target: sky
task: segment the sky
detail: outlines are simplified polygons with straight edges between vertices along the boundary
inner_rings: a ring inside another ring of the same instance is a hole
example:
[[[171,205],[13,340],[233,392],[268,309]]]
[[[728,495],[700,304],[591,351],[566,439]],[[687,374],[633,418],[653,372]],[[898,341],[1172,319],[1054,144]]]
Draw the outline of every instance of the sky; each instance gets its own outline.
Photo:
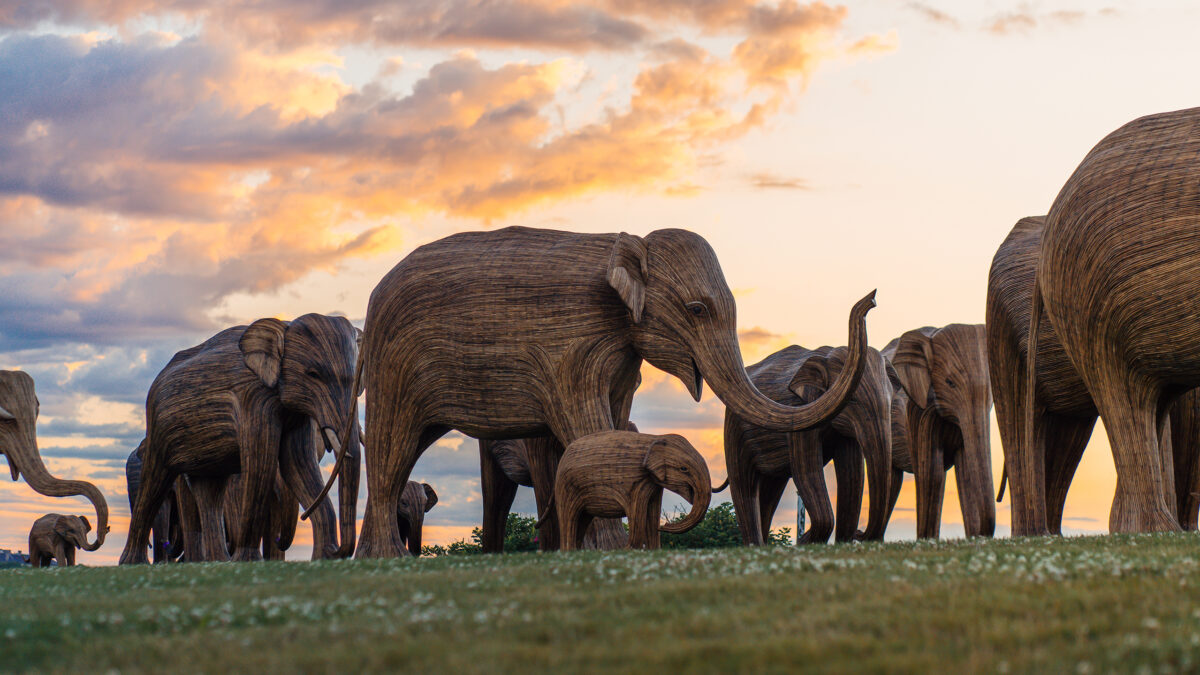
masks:
[[[878,307],[867,317],[871,344],[879,348],[911,327],[983,322],[987,270],[996,248],[1020,217],[1044,214],[1077,163],[1108,132],[1137,116],[1196,105],[1200,43],[1193,38],[1200,10],[1193,2],[948,0],[826,3],[783,0],[426,0],[342,2],[338,0],[31,0],[0,6],[0,368],[29,371],[41,401],[38,435],[43,457],[56,476],[93,480],[109,498],[113,530],[101,551],[79,554],[82,564],[114,564],[129,526],[123,462],[144,434],[145,391],[172,354],[230,325],[313,312],[345,315],[361,327],[369,294],[383,274],[415,247],[455,232],[518,224],[580,231],[645,233],[668,226],[696,230],[713,245],[737,300],[744,358],[750,364],[786,345],[843,344],[852,302],[877,287]],[[445,543],[468,536],[481,519],[476,442],[451,433],[423,455],[412,477],[433,484],[441,500],[426,520],[426,543]],[[708,459],[715,484],[725,478],[721,433],[723,407],[709,392],[697,405],[677,381],[647,366],[631,417],[644,432],[684,434]],[[1068,532],[1104,532],[1115,481],[1107,440],[1098,426],[1068,498],[1065,525]],[[42,498],[22,483],[0,482],[0,548],[26,549],[30,523],[46,512],[91,514],[86,500]],[[887,538],[913,537],[915,496],[908,477]],[[952,478],[943,512],[943,537],[962,533]],[[795,501],[786,495],[774,525],[795,527]],[[307,558],[308,527],[302,524],[290,558]],[[998,486],[1003,454],[993,425],[993,472]],[[1008,533],[1008,500],[997,506],[998,536]],[[532,493],[523,488],[513,509],[533,513]]]

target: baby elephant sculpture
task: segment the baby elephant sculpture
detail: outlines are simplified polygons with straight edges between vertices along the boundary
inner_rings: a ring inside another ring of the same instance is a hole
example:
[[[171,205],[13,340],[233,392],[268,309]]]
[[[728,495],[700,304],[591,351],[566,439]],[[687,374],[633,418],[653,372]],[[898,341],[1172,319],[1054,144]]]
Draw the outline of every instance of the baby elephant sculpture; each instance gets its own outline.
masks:
[[[401,537],[410,553],[414,556],[420,556],[422,545],[422,535],[424,515],[430,511],[438,502],[438,496],[434,489],[429,484],[410,480],[401,494],[397,514]]]
[[[86,535],[92,529],[89,520],[81,516],[54,514],[47,514],[35,521],[31,529],[29,537],[30,563],[34,568],[50,566],[51,560],[56,560],[59,567],[75,565],[75,550],[87,546]]]
[[[582,437],[569,445],[560,460],[556,476],[554,500],[543,519],[549,516],[556,503],[563,551],[582,548],[585,533],[592,519],[629,517],[629,548],[657,549],[660,545],[659,531],[681,533],[692,529],[704,518],[711,496],[711,480],[705,460],[684,437],[673,434],[659,436],[625,431],[605,431]],[[684,497],[692,506],[690,513],[681,521],[660,526],[661,502],[664,487]]]

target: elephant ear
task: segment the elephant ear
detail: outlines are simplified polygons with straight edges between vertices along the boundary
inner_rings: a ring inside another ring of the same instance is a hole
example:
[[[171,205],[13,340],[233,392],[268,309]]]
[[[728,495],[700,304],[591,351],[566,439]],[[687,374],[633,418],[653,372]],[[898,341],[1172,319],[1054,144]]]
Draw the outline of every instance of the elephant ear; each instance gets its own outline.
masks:
[[[85,533],[91,531],[92,528],[86,516],[78,516],[83,526]]]
[[[427,483],[422,483],[426,496],[426,500],[424,510],[427,514],[438,502],[438,496],[434,489]]]
[[[285,336],[287,325],[282,321],[271,317],[255,321],[245,330],[239,342],[244,361],[249,369],[255,373],[268,388],[276,388],[279,379],[283,357]]]
[[[892,358],[892,364],[900,382],[909,399],[922,408],[928,407],[933,402],[934,394],[931,384],[931,366],[933,359],[931,336],[918,329],[906,332],[900,338],[895,352]]]
[[[647,470],[658,484],[662,484],[666,481],[669,456],[668,447],[669,447],[664,439],[655,439],[647,449],[642,462],[643,468]]]
[[[606,276],[608,284],[616,291],[630,312],[634,323],[640,323],[645,305],[646,281],[648,274],[646,245],[643,239],[626,233],[619,233],[611,252]]]
[[[827,390],[831,379],[827,361],[822,355],[812,355],[803,362],[789,384],[788,389],[803,401],[807,402],[816,400]]]
[[[65,539],[69,537],[72,531],[71,522],[67,516],[58,516],[55,522],[53,530],[59,536]]]

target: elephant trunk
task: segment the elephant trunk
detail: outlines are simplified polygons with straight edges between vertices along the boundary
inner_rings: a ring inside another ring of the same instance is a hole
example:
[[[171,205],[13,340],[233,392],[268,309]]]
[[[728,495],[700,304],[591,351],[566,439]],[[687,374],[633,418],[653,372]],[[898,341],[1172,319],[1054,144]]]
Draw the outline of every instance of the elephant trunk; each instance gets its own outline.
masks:
[[[343,461],[346,465],[341,471],[339,479],[339,509],[340,545],[336,554],[338,558],[348,558],[353,554],[356,543],[357,507],[361,468],[361,454],[360,449],[362,442],[361,433],[357,420],[353,420],[353,429]]]
[[[344,422],[344,431],[335,448],[336,458],[330,476],[321,492],[312,504],[308,506],[301,516],[301,520],[307,520],[311,514],[328,494],[331,489],[335,479],[339,476],[345,457],[346,451],[351,445],[351,438],[358,429],[358,397],[363,374],[364,358],[361,348],[357,353],[354,377],[351,392],[353,397],[348,414]],[[343,546],[338,549],[341,554]],[[353,551],[352,545],[349,551]],[[343,557],[349,557],[348,553]]]
[[[420,557],[422,548],[422,541],[423,519],[419,519],[409,525],[409,530],[407,539],[408,549],[414,557]]]
[[[990,433],[988,417],[985,412],[974,414],[960,426],[963,437],[963,446],[955,460],[955,470],[966,536],[993,536],[995,528],[995,503],[993,499],[993,490],[990,455]]]
[[[25,480],[32,489],[42,495],[54,497],[83,496],[91,502],[97,514],[97,524],[96,539],[92,544],[85,541],[81,548],[86,551],[95,551],[103,544],[109,528],[108,521],[108,508],[105,498],[95,485],[84,481],[59,479],[49,473],[37,452],[36,440],[30,440],[29,446],[33,449],[28,456],[18,461],[10,450],[9,459],[14,471],[18,471],[25,476]]]
[[[707,470],[698,476],[694,472],[691,500],[691,509],[687,516],[681,520],[660,525],[660,531],[671,534],[680,534],[688,531],[695,527],[705,518],[710,503],[712,491],[711,482],[708,478]]]
[[[829,421],[841,411],[858,385],[864,369],[868,347],[864,316],[876,305],[873,292],[857,302],[851,310],[849,324],[849,353],[846,364],[831,387],[815,401],[794,408],[780,404],[761,393],[746,374],[736,339],[715,342],[703,348],[700,367],[701,375],[708,380],[717,396],[738,416],[757,425],[773,431],[792,432],[806,430]]]

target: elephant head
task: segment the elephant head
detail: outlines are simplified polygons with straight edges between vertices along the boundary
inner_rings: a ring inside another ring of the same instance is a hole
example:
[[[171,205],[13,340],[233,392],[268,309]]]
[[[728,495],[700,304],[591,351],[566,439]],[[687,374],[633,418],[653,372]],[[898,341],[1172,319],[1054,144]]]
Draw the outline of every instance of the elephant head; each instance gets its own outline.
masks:
[[[989,416],[992,400],[987,358],[985,330],[983,325],[952,324],[939,329],[925,328],[908,331],[898,339],[892,361],[911,405],[934,412],[941,418],[952,423],[951,435],[956,431],[961,435],[961,450],[954,456],[945,456],[947,468],[953,462],[967,536],[992,536],[995,525],[995,508],[992,498],[992,488]]]
[[[859,301],[851,311],[849,353],[846,366],[825,394],[812,403],[793,408],[778,403],[760,392],[745,373],[738,339],[735,302],[712,247],[699,235],[683,230],[669,229],[652,232],[645,239],[622,233],[617,238],[610,255],[607,280],[629,311],[634,349],[649,363],[680,379],[694,399],[700,400],[704,380],[708,380],[718,398],[739,416],[762,427],[778,431],[798,431],[822,424],[838,413],[857,384],[865,362],[866,342],[865,315],[874,305],[874,293]]]
[[[865,540],[882,540],[888,514],[892,460],[892,398],[902,385],[894,368],[877,349],[868,348],[863,375],[845,407],[832,419],[831,426],[835,432],[856,442],[865,459],[869,492],[869,512],[867,529],[861,534]],[[849,353],[847,347],[827,348],[817,350],[800,365],[788,388],[803,402],[811,402],[823,395],[844,369]]]
[[[421,555],[423,522],[425,513],[429,512],[438,502],[438,497],[434,489],[427,483],[421,483],[414,481],[409,481],[401,494],[397,514],[401,537],[407,542],[408,548],[414,557]]]
[[[94,484],[82,481],[58,479],[48,472],[39,454],[36,435],[36,422],[40,405],[35,395],[33,378],[23,371],[0,371],[0,450],[6,457],[14,481],[22,475],[33,490],[43,495],[55,497],[82,496],[91,501],[97,513],[98,527],[95,541],[89,545],[85,540],[80,547],[88,551],[94,551],[102,545],[108,530],[108,507],[104,497]]]
[[[88,550],[96,550],[88,547],[86,534],[91,530],[91,525],[85,516],[63,515],[57,517],[54,526],[54,533],[77,548]]]
[[[307,314],[288,323],[269,317],[256,321],[246,328],[238,343],[247,367],[257,375],[264,386],[276,391],[284,408],[307,417],[316,425],[327,449],[333,449],[339,454],[339,522],[341,531],[339,556],[346,558],[354,549],[360,461],[356,401],[362,391],[355,391],[355,368],[362,333],[343,317]],[[322,501],[327,493],[323,492],[316,501]]]
[[[691,506],[691,510],[685,518],[677,522],[665,524],[660,527],[660,531],[677,534],[690,530],[702,521],[708,509],[712,492],[711,480],[705,460],[684,437],[674,434],[656,437],[646,452],[642,462],[643,467],[651,477],[654,483],[683,497]]]

